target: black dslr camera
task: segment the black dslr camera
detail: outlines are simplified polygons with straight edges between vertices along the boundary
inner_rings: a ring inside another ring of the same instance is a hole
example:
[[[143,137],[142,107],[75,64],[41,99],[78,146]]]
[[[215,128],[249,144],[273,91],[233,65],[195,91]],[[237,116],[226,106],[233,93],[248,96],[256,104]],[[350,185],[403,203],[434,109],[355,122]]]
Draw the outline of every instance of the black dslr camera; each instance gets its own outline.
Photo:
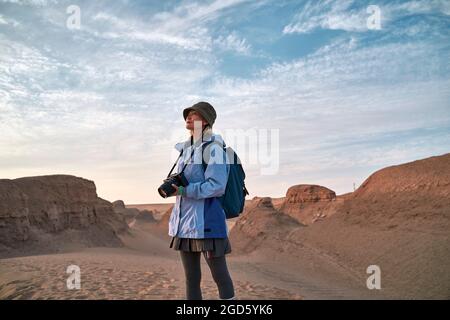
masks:
[[[163,183],[158,189],[159,194],[164,198],[166,198],[170,196],[175,192],[175,188],[171,185],[173,184],[179,187],[180,186],[186,187],[189,183],[185,177],[183,172],[179,173],[174,173],[170,175],[165,179],[164,179]]]

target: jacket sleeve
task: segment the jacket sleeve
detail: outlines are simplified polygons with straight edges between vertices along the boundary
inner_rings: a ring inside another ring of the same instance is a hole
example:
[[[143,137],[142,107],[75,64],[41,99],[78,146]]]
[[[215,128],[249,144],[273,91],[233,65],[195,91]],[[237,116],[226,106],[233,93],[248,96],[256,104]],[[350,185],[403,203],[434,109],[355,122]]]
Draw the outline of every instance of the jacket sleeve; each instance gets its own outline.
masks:
[[[204,174],[205,176],[205,180],[201,182],[191,183],[185,188],[185,197],[190,198],[196,199],[196,200],[214,197],[218,197],[222,196],[225,192],[226,187],[228,178],[228,171],[226,158],[226,154],[223,149],[223,148],[215,144],[210,147],[211,155],[218,152],[222,154],[223,161],[220,163],[210,163],[207,167]]]

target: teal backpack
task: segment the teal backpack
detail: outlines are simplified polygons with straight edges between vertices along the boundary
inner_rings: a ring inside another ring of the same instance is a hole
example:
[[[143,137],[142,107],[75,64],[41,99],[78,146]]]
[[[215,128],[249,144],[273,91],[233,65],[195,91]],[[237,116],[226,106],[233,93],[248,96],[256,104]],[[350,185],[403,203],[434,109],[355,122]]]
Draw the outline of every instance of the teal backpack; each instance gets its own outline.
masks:
[[[230,147],[226,147],[225,142],[222,147],[229,157],[233,155],[233,160],[230,164],[230,170],[224,195],[218,198],[225,212],[226,218],[227,219],[238,217],[243,211],[245,200],[245,196],[250,194],[249,193],[244,184],[245,177],[245,173],[239,158],[234,150]],[[208,164],[202,156],[203,172],[205,172]],[[208,141],[202,147],[202,155],[204,148],[215,141]]]

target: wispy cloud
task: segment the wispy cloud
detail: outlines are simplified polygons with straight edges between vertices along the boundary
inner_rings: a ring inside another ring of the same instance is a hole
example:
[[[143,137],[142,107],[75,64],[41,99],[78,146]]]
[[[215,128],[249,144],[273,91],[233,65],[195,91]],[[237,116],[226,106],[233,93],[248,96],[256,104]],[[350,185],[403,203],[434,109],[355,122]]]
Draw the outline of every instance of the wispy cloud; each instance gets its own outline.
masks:
[[[13,19],[4,17],[4,16],[0,14],[0,25],[9,25],[13,27],[15,27],[19,25],[20,23]]]
[[[225,36],[219,36],[216,40],[215,38],[214,43],[218,45],[218,47],[224,50],[229,50],[234,51],[241,54],[247,55],[249,54],[251,50],[251,46],[250,45],[245,38],[241,38],[237,35],[234,33],[230,33],[229,35]]]
[[[310,1],[300,10],[291,23],[284,27],[283,33],[306,33],[318,28],[335,30],[358,31],[363,31],[367,29],[365,22],[367,18],[366,12],[360,9],[350,9],[353,2],[352,0],[336,1],[326,0],[324,1]]]
[[[362,1],[348,0],[339,1],[327,0],[319,1],[308,1],[305,5],[296,15],[290,23],[284,27],[283,33],[287,34],[292,33],[308,33],[314,30],[318,29],[341,30],[355,32],[364,32],[369,31],[367,24],[367,20],[371,13],[366,10],[370,4]],[[396,20],[409,15],[422,14],[436,14],[441,13],[445,15],[450,15],[450,5],[448,1],[442,0],[433,0],[431,1],[422,0],[418,1],[385,1],[381,3],[377,2],[376,4],[380,9],[382,24],[384,26]]]
[[[95,15],[92,20],[106,22],[111,29],[101,32],[93,31],[90,27],[88,30],[101,37],[116,39],[121,38],[131,41],[140,41],[161,44],[175,45],[187,50],[200,50],[209,51],[213,50],[213,45],[216,44],[227,49],[235,50],[240,53],[248,51],[249,45],[245,43],[245,39],[238,39],[233,33],[226,36],[220,35],[216,40],[212,35],[207,27],[207,23],[212,23],[227,14],[226,10],[248,1],[246,0],[217,0],[210,3],[188,3],[181,5],[170,11],[161,12],[154,15],[148,21],[144,22],[133,20],[125,20],[105,12],[101,12]]]
[[[52,4],[56,4],[57,2],[57,0],[0,0],[0,2],[4,3],[8,3],[15,4],[23,6],[34,6],[43,7]]]

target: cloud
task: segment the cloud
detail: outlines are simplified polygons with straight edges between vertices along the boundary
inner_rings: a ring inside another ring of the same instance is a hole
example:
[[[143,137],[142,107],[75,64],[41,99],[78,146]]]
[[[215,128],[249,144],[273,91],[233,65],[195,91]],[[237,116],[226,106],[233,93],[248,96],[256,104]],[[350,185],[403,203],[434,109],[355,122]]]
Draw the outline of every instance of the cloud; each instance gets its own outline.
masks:
[[[183,4],[177,7],[171,12],[163,12],[159,13],[154,16],[155,20],[160,24],[160,29],[168,31],[181,31],[193,26],[204,25],[223,16],[225,10],[236,6],[243,3],[248,2],[248,0],[216,0],[205,4],[204,3],[200,4],[197,2]]]
[[[358,31],[363,31],[367,30],[366,24],[367,14],[359,8],[358,10],[350,8],[354,1],[350,0],[336,1],[327,0],[325,1],[309,1],[297,14],[291,23],[284,27],[283,33],[287,34],[292,33],[307,33],[318,28],[335,30]]]
[[[20,23],[14,19],[9,18],[4,16],[1,14],[0,15],[0,25],[9,25],[15,27],[16,27],[20,25]]]
[[[409,1],[389,3],[389,2],[386,3],[387,13],[393,16],[393,18],[399,17],[412,14],[439,14],[450,15],[450,3],[445,0],[431,0],[427,1],[423,0],[416,0],[414,1]]]
[[[218,39],[214,40],[208,29],[208,24],[226,15],[226,10],[246,2],[242,0],[218,0],[207,4],[191,3],[182,4],[171,11],[160,12],[152,16],[149,21],[143,22],[135,20],[126,20],[105,12],[100,12],[94,16],[93,21],[100,21],[105,22],[110,26],[110,30],[100,32],[95,30],[95,26],[84,29],[100,37],[115,39],[119,38],[130,41],[141,41],[158,44],[164,44],[177,46],[185,50],[202,51],[209,51],[213,50],[213,45],[216,44],[223,48],[235,50],[239,53],[245,53],[250,48],[244,39],[238,39],[233,33],[224,38],[221,35]]]
[[[224,50],[229,50],[234,51],[240,54],[247,55],[249,55],[251,50],[251,46],[250,45],[245,38],[239,38],[239,36],[234,33],[231,33],[225,37],[223,36],[219,36],[218,38],[214,39],[214,43],[218,45],[218,47]]]
[[[210,40],[206,34],[204,28],[196,27],[198,28],[175,30],[177,29],[167,30],[161,26],[156,26],[156,23],[145,24],[137,22],[134,20],[130,21],[124,20],[110,14],[104,13],[98,13],[93,19],[93,21],[102,21],[107,23],[110,27],[110,31],[106,31],[100,32],[95,30],[95,27],[83,28],[94,35],[107,39],[120,39],[124,41],[140,41],[158,44],[174,45],[186,50],[210,50],[209,44]]]
[[[57,2],[57,0],[1,0],[0,2],[5,3],[15,4],[23,6],[32,6],[43,7],[47,6],[51,4],[56,4]]]
[[[365,32],[370,30],[367,27],[367,20],[370,15],[367,11],[368,6],[372,4],[368,2],[349,0],[338,1],[332,0],[326,0],[322,1],[309,1],[305,5],[295,16],[289,24],[284,27],[283,34],[298,33],[308,33],[317,29],[342,30],[352,32]],[[448,1],[442,0],[433,0],[431,1],[424,0],[420,1],[413,1],[399,2],[390,1],[376,4],[380,9],[382,30],[386,25],[406,16],[420,14],[434,14],[441,13],[446,15],[450,15],[450,5]]]
[[[279,177],[308,177],[319,180],[329,171],[335,177],[340,169],[350,174],[356,168],[366,168],[358,174],[361,179],[371,173],[371,169],[412,160],[445,151],[445,140],[449,137],[450,117],[450,83],[448,62],[441,52],[446,49],[446,45],[430,41],[400,42],[375,42],[370,45],[351,36],[339,38],[305,57],[284,63],[275,63],[262,70],[252,79],[221,77],[210,88],[209,94],[222,104],[236,107],[222,114],[222,121],[232,123],[234,128],[248,128],[249,123],[260,128],[279,128],[281,136],[280,143],[280,163]],[[421,130],[428,127],[440,129],[430,133],[422,140],[417,140],[417,136],[425,136]],[[245,150],[240,157],[246,159]],[[340,184],[339,192],[345,191]]]

